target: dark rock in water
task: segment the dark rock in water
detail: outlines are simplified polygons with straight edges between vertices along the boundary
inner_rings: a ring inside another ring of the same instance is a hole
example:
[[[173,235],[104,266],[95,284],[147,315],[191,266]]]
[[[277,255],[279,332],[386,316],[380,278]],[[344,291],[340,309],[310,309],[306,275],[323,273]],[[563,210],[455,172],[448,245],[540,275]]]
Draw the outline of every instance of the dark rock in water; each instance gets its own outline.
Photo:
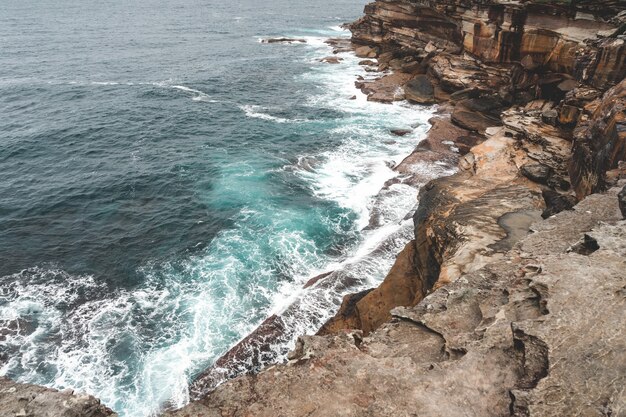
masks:
[[[576,205],[577,201],[575,197],[571,195],[562,194],[552,190],[543,190],[542,193],[546,206],[546,208],[542,214],[542,217],[545,219],[565,210],[570,210]]]
[[[218,359],[215,363],[196,378],[190,387],[191,395],[197,398],[205,394],[227,379],[232,378],[245,371],[251,372],[258,371],[263,364],[263,357],[275,355],[271,349],[276,342],[285,339],[285,324],[280,316],[272,315],[251,333]],[[248,369],[241,369],[244,365]]]
[[[420,104],[434,104],[436,101],[434,95],[434,88],[431,82],[426,75],[420,74],[415,77],[406,84],[404,88],[406,100]]]
[[[552,174],[552,168],[546,165],[542,164],[527,164],[522,166],[520,170],[523,175],[533,181],[542,184],[546,185]]]
[[[355,95],[352,96],[348,99],[352,100],[356,100],[357,98],[357,96]]]
[[[623,215],[626,220],[626,186],[624,186],[624,187],[617,196],[617,198],[619,202],[619,208],[622,213],[622,217]]]
[[[359,62],[359,65],[366,66],[375,66],[378,64],[374,61],[369,59],[367,59]]]
[[[408,134],[412,133],[413,130],[409,129],[393,129],[389,131],[394,135],[399,136],[404,136]]]
[[[282,37],[284,38],[272,38],[264,39],[260,42],[269,44],[278,43],[306,43],[308,42],[304,39],[298,38],[286,38]]]
[[[305,284],[303,288],[308,288],[314,285],[318,282],[324,278],[325,278],[330,275],[333,271],[325,273],[319,275],[312,278]]]
[[[99,400],[89,395],[75,393],[71,390],[60,391],[35,385],[17,383],[5,378],[0,378],[0,416],[7,417],[114,417],[118,416],[111,409],[101,404]]]

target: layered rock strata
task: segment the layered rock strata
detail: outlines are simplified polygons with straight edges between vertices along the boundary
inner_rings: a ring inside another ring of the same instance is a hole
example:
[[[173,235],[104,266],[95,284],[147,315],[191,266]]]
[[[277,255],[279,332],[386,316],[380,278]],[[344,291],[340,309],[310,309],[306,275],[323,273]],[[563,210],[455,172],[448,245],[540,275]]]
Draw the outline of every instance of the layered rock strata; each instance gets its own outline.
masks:
[[[375,51],[381,69],[390,68],[410,79],[404,86],[404,97],[420,103],[419,96],[449,103],[452,123],[464,132],[475,132],[483,143],[462,152],[459,174],[430,182],[421,190],[419,207],[415,216],[415,240],[408,244],[383,284],[358,300],[348,295],[337,315],[321,329],[321,335],[347,328],[360,329],[367,333],[389,319],[392,307],[414,305],[432,289],[448,283],[498,257],[527,233],[529,224],[540,216],[547,217],[572,207],[579,199],[610,186],[626,155],[624,92],[626,88],[623,45],[624,12],[616,17],[620,4],[589,1],[573,5],[565,2],[471,2],[445,1],[418,1],[377,1],[365,7],[366,15],[352,25],[353,41]],[[380,78],[356,83],[367,93],[394,75],[387,75]],[[422,85],[429,80],[434,89],[415,88],[413,80]],[[378,90],[370,99],[379,100]]]

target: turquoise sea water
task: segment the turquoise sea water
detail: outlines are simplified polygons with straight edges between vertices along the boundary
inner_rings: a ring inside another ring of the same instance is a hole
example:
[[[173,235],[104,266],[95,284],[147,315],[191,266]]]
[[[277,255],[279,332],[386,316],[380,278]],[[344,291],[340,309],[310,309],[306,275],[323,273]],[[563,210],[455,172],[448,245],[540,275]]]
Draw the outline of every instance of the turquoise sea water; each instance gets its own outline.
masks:
[[[72,388],[94,394],[125,417],[146,417],[165,405],[182,406],[188,399],[188,382],[267,317],[299,298],[309,301],[307,313],[316,317],[291,323],[294,333],[311,332],[331,314],[343,291],[372,287],[384,277],[398,249],[411,237],[411,222],[403,219],[416,203],[416,189],[398,184],[379,194],[385,182],[396,175],[390,168],[411,151],[426,130],[431,110],[400,103],[389,105],[370,103],[353,87],[356,75],[368,76],[350,53],[337,66],[318,62],[333,51],[322,40],[335,36],[350,36],[338,26],[360,16],[364,0],[280,1],[151,0],[102,2],[64,0],[29,2],[6,0],[0,14],[0,368],[0,375],[59,388]],[[301,288],[312,275],[349,267],[359,280],[352,288],[339,290],[318,302]],[[262,44],[259,39],[276,36],[304,37],[306,44]],[[389,128],[416,127],[412,135],[393,137]],[[367,227],[374,211],[378,217],[375,227]]]

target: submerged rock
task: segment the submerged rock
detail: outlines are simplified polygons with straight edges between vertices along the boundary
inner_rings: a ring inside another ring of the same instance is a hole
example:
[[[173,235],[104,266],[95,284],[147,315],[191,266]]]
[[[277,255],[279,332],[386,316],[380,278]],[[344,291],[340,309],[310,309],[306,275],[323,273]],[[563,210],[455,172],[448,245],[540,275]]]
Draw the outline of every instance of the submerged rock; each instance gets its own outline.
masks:
[[[290,38],[282,37],[280,38],[272,38],[262,39],[261,42],[270,44],[277,43],[289,43],[287,44],[296,43],[307,43],[306,39],[298,38]]]

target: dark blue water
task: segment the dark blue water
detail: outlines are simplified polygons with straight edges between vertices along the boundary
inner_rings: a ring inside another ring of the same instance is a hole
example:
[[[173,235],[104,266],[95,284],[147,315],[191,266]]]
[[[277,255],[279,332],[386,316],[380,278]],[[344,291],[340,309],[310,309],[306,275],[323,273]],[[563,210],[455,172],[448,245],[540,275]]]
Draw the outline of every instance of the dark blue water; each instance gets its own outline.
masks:
[[[382,203],[374,198],[386,180],[395,175],[389,167],[412,149],[423,130],[429,113],[401,104],[391,106],[350,99],[355,93],[354,76],[364,72],[349,53],[339,66],[317,61],[332,52],[322,41],[329,36],[349,36],[337,26],[360,16],[365,0],[275,1],[218,2],[213,0],[72,1],[64,0],[29,2],[5,0],[0,11],[0,317],[0,374],[22,381],[79,389],[96,395],[123,416],[142,417],[155,412],[161,404],[183,405],[187,399],[187,382],[266,317],[295,296],[309,277],[361,257],[396,229],[415,202],[415,190],[399,187]],[[392,255],[364,273],[363,286],[373,285],[391,264]],[[363,232],[375,203],[390,230]],[[258,39],[276,36],[305,37],[307,44],[261,44]],[[420,126],[413,136],[390,138],[389,127]],[[332,313],[325,305],[318,308],[318,321]],[[314,331],[313,324],[302,323],[302,331]]]

